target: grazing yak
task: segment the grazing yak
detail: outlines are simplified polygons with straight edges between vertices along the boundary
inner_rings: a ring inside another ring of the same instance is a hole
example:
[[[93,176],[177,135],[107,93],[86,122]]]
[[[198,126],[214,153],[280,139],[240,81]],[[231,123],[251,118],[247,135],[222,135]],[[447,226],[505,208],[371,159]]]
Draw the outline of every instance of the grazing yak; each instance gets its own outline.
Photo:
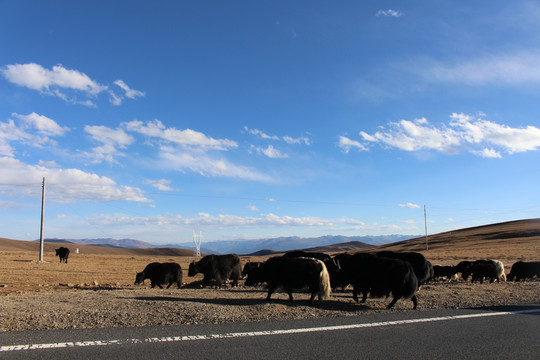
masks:
[[[456,271],[456,273],[461,273],[462,278],[466,281],[467,279],[470,275],[470,268],[473,264],[475,262],[471,261],[465,260],[464,261],[460,261],[455,267]],[[486,260],[478,260],[478,262],[489,262]]]
[[[456,265],[456,270],[462,274],[462,278],[467,282],[468,277],[472,275],[472,281],[480,280],[480,275],[483,278],[490,278],[492,283],[495,279],[498,282],[502,281],[506,281],[506,277],[505,273],[504,266],[501,261],[495,260],[478,260],[474,261],[462,261]],[[481,283],[484,281],[480,281]]]
[[[416,293],[418,290],[418,281],[413,268],[409,262],[398,259],[391,258],[368,253],[358,253],[346,258],[341,265],[341,270],[346,281],[353,284],[353,299],[358,303],[358,294],[363,293],[362,303],[366,302],[367,294],[370,293],[372,297],[388,297],[391,293],[394,299],[387,305],[387,309],[391,309],[400,298],[409,299],[413,302],[413,309],[417,309],[417,302]]]
[[[244,278],[248,276],[254,269],[257,269],[265,263],[263,262],[247,262],[244,266],[242,272],[242,278]],[[251,286],[259,286],[263,284],[261,283],[256,283],[258,284],[254,284]]]
[[[484,278],[489,279],[491,283],[497,279],[498,279],[498,270],[497,266],[493,263],[477,263],[479,264],[474,264],[470,267],[471,277],[471,282],[479,281],[482,285]]]
[[[326,267],[323,262],[317,259],[311,258],[272,257],[265,262],[261,267],[254,269],[249,273],[245,283],[246,286],[251,286],[258,283],[265,282],[268,284],[268,292],[266,300],[270,301],[272,295],[278,287],[283,287],[289,295],[289,301],[293,301],[292,290],[308,287],[311,294],[309,302],[312,303],[317,294],[320,301],[329,297],[331,289],[329,275]]]
[[[247,262],[244,266],[242,272],[242,278],[243,278],[249,274],[252,270],[260,267],[263,263],[264,262]]]
[[[433,274],[433,270],[431,265],[421,253],[413,252],[402,252],[384,251],[380,251],[375,254],[379,256],[397,259],[409,262],[413,268],[419,284],[420,285],[426,282]]]
[[[454,266],[433,265],[433,269],[434,273],[433,274],[432,279],[437,280],[444,278],[448,280],[454,278],[457,273],[456,267]]]
[[[204,274],[203,282],[203,286],[207,286],[211,280],[216,280],[218,287],[226,280],[233,280],[233,286],[237,286],[242,272],[241,264],[238,255],[234,254],[227,254],[225,255],[210,255],[204,256],[199,262],[190,262],[188,276],[194,276],[199,273]]]
[[[59,256],[60,262],[60,263],[64,262],[67,263],[68,258],[70,251],[69,249],[64,247],[59,247],[61,248],[55,249],[56,253],[56,256]]]
[[[301,250],[294,250],[288,252],[283,255],[283,257],[294,258],[304,257],[305,258],[313,258],[322,261],[325,265],[330,276],[331,285],[332,283],[332,278],[335,277],[339,269],[337,262],[329,255],[325,253],[321,252],[309,252]],[[331,288],[334,289],[334,284]]]
[[[175,282],[180,290],[182,283],[182,270],[180,265],[176,263],[161,263],[155,262],[147,265],[144,270],[136,275],[135,283],[133,284],[137,285],[144,282],[145,279],[151,279],[151,286],[153,289],[156,285],[162,289],[162,285],[168,284],[167,289]]]
[[[535,276],[540,279],[540,262],[528,262],[518,261],[512,265],[511,270],[508,276],[508,281],[518,281],[526,279],[533,279]]]

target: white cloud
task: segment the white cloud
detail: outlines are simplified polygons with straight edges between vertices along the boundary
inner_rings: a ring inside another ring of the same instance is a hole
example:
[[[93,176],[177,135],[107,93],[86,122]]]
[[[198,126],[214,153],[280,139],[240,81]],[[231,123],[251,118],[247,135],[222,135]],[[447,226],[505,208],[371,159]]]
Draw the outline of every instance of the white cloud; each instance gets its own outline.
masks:
[[[0,122],[0,155],[14,157],[14,150],[10,143],[13,142],[19,142],[36,147],[41,147],[48,143],[55,145],[55,141],[51,139],[51,136],[60,136],[65,134],[70,129],[66,127],[61,127],[53,120],[47,117],[33,113],[27,115],[23,115],[12,113],[13,117],[18,119],[17,122],[11,119],[6,122]]]
[[[66,101],[82,103],[76,100],[73,100],[63,91],[68,90],[78,91],[90,96],[94,96],[107,89],[107,86],[102,85],[92,79],[85,74],[76,70],[67,69],[60,65],[53,66],[51,70],[45,68],[38,64],[32,63],[22,64],[8,65],[0,70],[2,74],[9,82],[50,95],[56,96]],[[93,102],[85,101],[84,104],[93,106]]]
[[[114,91],[109,91],[111,98],[110,100],[113,105],[121,105],[122,101],[123,101],[124,97],[126,97],[130,99],[135,99],[138,97],[144,97],[145,93],[141,91],[133,89],[130,88],[124,81],[120,80],[115,80],[114,84],[121,88],[123,91],[124,89],[124,95],[120,96],[113,92]]]
[[[6,122],[0,122],[0,155],[9,156],[11,157],[14,156],[14,150],[10,144],[10,142],[14,141],[27,142],[30,144],[40,145],[41,141],[37,144],[31,141],[33,136],[22,129],[15,124],[11,119]]]
[[[274,159],[278,159],[287,158],[290,156],[286,154],[275,148],[271,145],[265,148],[256,147],[252,145],[250,149],[260,154],[262,154],[268,157]]]
[[[244,126],[244,130],[249,133],[249,134],[254,135],[263,139],[279,140],[279,137],[277,136],[272,136],[265,133],[257,129],[250,129],[246,126]]]
[[[109,91],[110,98],[110,102],[112,105],[119,106],[122,104],[123,98],[124,97],[116,95],[113,91]]]
[[[540,129],[533,126],[529,126],[522,128],[512,128],[506,125],[502,125],[483,119],[481,115],[477,117],[468,115],[453,113],[449,124],[438,127],[433,126],[425,119],[418,119],[414,121],[403,120],[389,124],[388,128],[383,128],[374,134],[368,134],[363,131],[359,132],[363,139],[369,143],[378,143],[384,146],[407,151],[434,150],[449,153],[457,153],[462,149],[466,148],[472,153],[485,157],[501,157],[500,152],[497,148],[509,154],[520,152],[539,150],[540,146]]]
[[[161,191],[174,191],[175,189],[169,186],[171,182],[170,180],[162,179],[158,180],[145,180],[144,183],[148,184],[157,189]]]
[[[163,166],[169,169],[173,169],[179,171],[189,170],[206,177],[226,177],[266,182],[274,181],[268,176],[250,168],[236,165],[223,158],[216,158],[212,157],[207,154],[199,152],[191,153],[187,151],[180,152],[174,147],[164,147],[160,148],[161,152],[160,155],[163,160]]]
[[[216,156],[212,151],[227,151],[238,147],[237,142],[227,139],[215,139],[200,132],[189,129],[181,130],[174,128],[168,128],[160,121],[156,119],[145,123],[141,121],[135,120],[121,124],[125,130],[142,134],[150,139],[146,143],[159,149],[159,157],[158,166],[177,171],[191,171],[207,177],[227,177],[267,182],[274,181],[269,177],[251,168],[232,164],[227,158]]]
[[[139,90],[132,89],[122,80],[117,80],[113,83],[123,91],[123,95],[119,95],[111,90],[105,85],[103,85],[92,79],[84,73],[73,69],[68,69],[59,64],[52,67],[52,69],[47,69],[40,65],[35,63],[30,63],[26,64],[14,64],[7,65],[0,69],[0,73],[11,83],[37,91],[41,93],[57,97],[67,102],[93,107],[97,106],[91,99],[84,99],[81,100],[77,98],[77,93],[82,94],[93,99],[102,92],[108,90],[110,101],[113,105],[121,105],[124,98],[135,99],[139,97],[144,97],[145,93]]]
[[[12,115],[17,118],[21,120],[25,123],[25,128],[31,128],[35,129],[40,133],[50,136],[61,136],[65,134],[69,129],[66,127],[62,127],[58,125],[55,121],[45,116],[36,114],[37,113],[33,112],[28,115],[22,115],[14,113]]]
[[[131,144],[134,140],[134,138],[128,134],[122,129],[113,129],[103,126],[93,126],[87,125],[84,130],[91,135],[94,140],[108,144],[116,145],[122,148],[126,148],[127,145]]]
[[[94,148],[92,153],[84,153],[92,159],[93,163],[100,163],[104,161],[111,163],[116,163],[115,157],[126,155],[117,149],[126,149],[128,145],[133,144],[134,138],[128,134],[122,129],[113,129],[103,126],[85,126],[85,131],[92,136],[93,140],[102,143],[102,145]]]
[[[125,92],[124,96],[131,99],[134,99],[138,97],[144,97],[145,93],[141,91],[133,89],[130,88],[124,81],[120,80],[117,80],[113,83],[118,86],[125,91]]]
[[[40,166],[47,167],[59,168],[61,166],[54,161],[47,161],[39,160],[39,162],[38,162]]]
[[[249,210],[254,211],[258,211],[260,210],[256,207],[258,206],[253,205],[249,205],[248,208]]]
[[[309,146],[311,143],[310,139],[306,137],[295,138],[288,136],[283,136],[283,139],[286,143],[291,144],[302,144]]]
[[[189,129],[181,130],[174,128],[166,128],[161,121],[156,119],[145,123],[141,121],[135,120],[128,122],[122,124],[126,130],[136,132],[149,137],[167,141],[174,144],[186,147],[197,148],[201,150],[227,150],[231,148],[237,148],[238,144],[234,141],[227,139],[215,139],[207,136],[200,132]]]
[[[397,18],[403,16],[403,13],[399,12],[401,11],[390,9],[384,10],[380,9],[376,14],[377,17],[381,16],[388,17],[395,17]]]
[[[537,50],[533,51],[524,51],[512,54],[492,55],[455,61],[454,63],[433,61],[420,61],[414,67],[425,79],[431,82],[439,82],[460,83],[472,85],[511,85],[538,84],[540,81],[540,51]]]
[[[479,156],[486,158],[502,158],[501,153],[491,148],[489,149],[488,150],[487,148],[480,151],[474,151],[473,153]]]
[[[269,135],[257,129],[251,129],[244,125],[244,131],[250,134],[265,140],[274,140],[278,141],[280,140],[284,141],[289,144],[303,144],[308,146],[312,143],[308,137],[302,137],[296,138],[286,135],[281,137],[274,135]]]
[[[118,186],[112,179],[76,169],[62,169],[31,165],[23,163],[16,159],[5,157],[0,157],[0,185],[0,193],[6,196],[30,196],[40,198],[42,178],[46,177],[47,201],[59,203],[72,203],[78,201],[114,201],[147,202],[152,201],[145,197],[143,192],[138,188],[126,186]]]
[[[244,217],[235,215],[219,214],[215,216],[210,214],[201,212],[195,217],[186,217],[178,215],[163,215],[148,217],[132,217],[122,214],[116,214],[110,215],[102,214],[86,219],[95,226],[116,226],[120,225],[145,226],[155,225],[156,226],[173,225],[186,226],[200,228],[212,228],[217,229],[263,227],[316,227],[333,228],[336,226],[364,226],[365,224],[360,220],[349,218],[327,219],[316,217],[302,217],[280,216],[272,213],[262,214],[257,217]]]
[[[359,151],[368,151],[368,148],[359,142],[344,136],[340,136],[339,139],[338,147],[342,149],[344,153],[348,153],[349,152],[351,148],[355,148]]]
[[[450,125],[460,128],[464,138],[471,143],[486,143],[500,147],[506,150],[510,154],[518,152],[532,151],[537,150],[540,146],[540,128],[532,126],[528,126],[524,128],[512,128],[506,125],[502,125],[485,120],[481,118],[476,118],[463,114],[452,113],[451,117],[452,121]],[[495,152],[491,149],[491,153]]]
[[[418,57],[411,60],[399,61],[382,65],[378,68],[373,70],[373,75],[357,79],[351,89],[354,98],[368,99],[378,102],[384,99],[396,99],[415,92],[430,91],[430,85],[465,86],[499,88],[515,87],[521,91],[535,92],[537,87],[540,83],[540,49],[516,51],[510,53],[491,53],[483,55],[467,54],[463,57],[456,56],[439,59],[424,57]]]
[[[399,204],[399,207],[406,208],[415,209],[420,208],[420,205],[415,204],[408,202],[410,203],[403,204]]]
[[[362,131],[360,134],[364,140],[371,142],[378,142],[407,151],[417,151],[423,149],[432,149],[449,152],[455,152],[454,148],[461,144],[459,137],[455,131],[444,127],[440,129],[430,126],[424,118],[413,121],[403,120],[396,123],[390,123],[390,128],[385,131],[379,131],[372,135],[366,133]]]

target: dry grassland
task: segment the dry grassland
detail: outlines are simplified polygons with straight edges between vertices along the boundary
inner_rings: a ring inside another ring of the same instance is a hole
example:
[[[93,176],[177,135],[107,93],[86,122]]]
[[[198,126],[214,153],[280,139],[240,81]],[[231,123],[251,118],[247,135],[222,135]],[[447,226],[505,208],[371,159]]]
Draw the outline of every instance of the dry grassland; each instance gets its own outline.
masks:
[[[201,289],[196,286],[203,276],[187,277],[187,269],[191,256],[145,254],[142,250],[113,249],[68,245],[72,251],[67,264],[61,263],[54,254],[54,248],[62,244],[46,244],[44,262],[38,263],[38,244],[0,239],[0,331],[35,329],[137,326],[254,321],[273,319],[336,316],[347,314],[360,314],[367,311],[383,311],[390,299],[369,299],[365,305],[354,304],[349,292],[333,294],[331,298],[321,304],[307,305],[308,294],[295,292],[295,302],[289,304],[286,293],[276,294],[272,303],[265,303],[265,292],[263,288],[230,287]],[[421,251],[433,264],[454,265],[461,260],[496,259],[503,261],[508,273],[515,260],[540,261],[540,219],[504,225],[430,236],[427,251],[424,239],[411,240],[383,247],[399,251]],[[418,295],[419,309],[454,308],[511,305],[540,304],[540,281],[535,280],[517,283],[472,284],[461,281],[437,282],[423,286]],[[133,286],[136,273],[142,271],[147,263],[156,262],[178,262],[183,269],[185,287],[181,289],[151,289],[148,280],[145,285]],[[407,300],[399,300],[393,312],[412,308],[412,303]],[[242,262],[264,260],[257,257],[242,257]],[[80,254],[75,254],[75,247],[81,248]],[[186,254],[176,250],[175,254]]]

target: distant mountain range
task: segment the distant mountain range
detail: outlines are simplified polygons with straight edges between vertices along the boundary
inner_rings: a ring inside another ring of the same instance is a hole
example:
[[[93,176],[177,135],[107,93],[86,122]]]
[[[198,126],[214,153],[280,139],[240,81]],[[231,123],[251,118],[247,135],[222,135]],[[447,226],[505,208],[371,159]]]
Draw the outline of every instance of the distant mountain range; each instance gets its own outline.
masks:
[[[157,246],[143,241],[131,239],[120,239],[120,240],[109,238],[85,239],[66,239],[48,238],[44,241],[59,243],[68,243],[84,245],[99,246],[103,246],[117,248],[153,248]],[[159,246],[160,247],[167,247],[165,246]]]
[[[398,235],[372,236],[327,236],[304,238],[295,236],[291,237],[282,237],[265,239],[217,241],[202,243],[201,252],[208,254],[217,254],[236,253],[242,255],[248,255],[263,251],[266,252],[280,252],[298,249],[309,249],[338,244],[345,244],[349,243],[355,247],[368,247],[391,243],[413,238],[416,236]],[[144,241],[129,239],[97,238],[99,239],[46,239],[45,241],[61,243],[61,242],[85,245],[102,246],[120,248],[135,248],[139,249],[158,248],[176,248],[193,249],[195,245],[191,242],[161,245],[155,245]]]

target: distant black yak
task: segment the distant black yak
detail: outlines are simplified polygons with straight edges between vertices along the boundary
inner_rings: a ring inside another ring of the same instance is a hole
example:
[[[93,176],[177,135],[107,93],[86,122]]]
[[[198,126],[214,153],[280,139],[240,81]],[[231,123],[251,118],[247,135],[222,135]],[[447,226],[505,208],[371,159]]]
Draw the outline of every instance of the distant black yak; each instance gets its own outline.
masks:
[[[61,248],[55,249],[56,253],[56,256],[59,256],[60,262],[60,263],[63,262],[67,263],[68,258],[70,251],[69,249],[64,247],[59,247]]]
[[[535,276],[540,279],[540,262],[527,262],[519,261],[514,263],[508,276],[508,281],[518,281],[526,279],[533,279]]]
[[[462,278],[467,282],[468,277],[472,275],[474,280],[480,280],[480,275],[485,273],[484,277],[489,277],[491,281],[497,280],[498,282],[502,281],[506,281],[506,277],[505,273],[504,266],[501,261],[497,260],[488,260],[480,259],[482,260],[470,261],[462,261],[456,265],[456,270],[462,274]],[[493,273],[493,268],[497,269],[496,270],[496,274]],[[476,270],[477,275],[475,278],[474,274]],[[480,265],[489,265],[487,266],[478,266]]]
[[[433,265],[434,274],[433,275],[432,279],[437,280],[444,278],[448,280],[452,279],[457,273],[457,270],[455,266],[454,266]]]

